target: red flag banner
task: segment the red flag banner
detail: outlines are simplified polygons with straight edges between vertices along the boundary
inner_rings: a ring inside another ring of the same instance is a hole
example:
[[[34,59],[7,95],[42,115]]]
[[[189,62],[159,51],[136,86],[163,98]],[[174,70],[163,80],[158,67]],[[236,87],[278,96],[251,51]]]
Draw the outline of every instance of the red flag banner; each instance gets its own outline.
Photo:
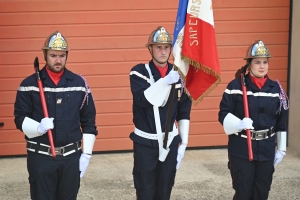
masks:
[[[221,82],[220,69],[217,49],[213,17],[212,2],[211,0],[181,0],[179,4],[176,25],[174,31],[174,41],[173,46],[174,64],[185,81],[186,92],[191,98],[196,105],[200,101],[206,96]]]

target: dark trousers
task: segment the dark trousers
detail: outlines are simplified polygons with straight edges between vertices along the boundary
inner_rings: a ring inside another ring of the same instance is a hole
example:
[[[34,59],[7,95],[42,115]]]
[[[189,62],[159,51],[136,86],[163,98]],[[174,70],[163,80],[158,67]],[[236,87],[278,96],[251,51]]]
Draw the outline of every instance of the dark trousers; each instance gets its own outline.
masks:
[[[78,191],[80,186],[80,182],[79,159],[81,154],[81,150],[77,152],[72,154],[65,157],[58,155],[55,159],[50,156],[29,152],[27,158],[27,167],[29,174],[29,178],[31,199],[36,200],[76,200]]]
[[[177,158],[178,146],[176,145],[170,147],[170,151],[165,161],[161,163],[158,159],[159,152],[158,148],[154,148],[150,146],[141,145],[141,144],[134,142],[134,165],[133,172],[134,184],[136,191],[138,200],[169,200],[174,183],[175,179],[176,171]]]
[[[235,191],[235,196],[234,194],[233,200],[267,200],[271,186],[273,173],[274,173],[273,160],[267,161],[249,161],[248,159],[244,159],[229,155],[228,169],[230,169],[232,180],[233,187]]]

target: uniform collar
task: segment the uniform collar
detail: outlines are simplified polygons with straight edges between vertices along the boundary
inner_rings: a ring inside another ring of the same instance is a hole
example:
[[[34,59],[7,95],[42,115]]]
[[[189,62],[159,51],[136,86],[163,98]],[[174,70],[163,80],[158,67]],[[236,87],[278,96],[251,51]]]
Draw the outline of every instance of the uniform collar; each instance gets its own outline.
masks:
[[[40,69],[40,75],[43,82],[44,86],[55,87],[59,87],[67,85],[67,80],[73,80],[73,75],[66,67],[57,86],[53,83],[47,72],[45,68],[47,66],[45,65],[42,69],[41,71]]]
[[[149,63],[149,66],[152,74],[154,78],[155,82],[161,78],[162,78],[160,74],[153,61],[152,59]],[[173,67],[173,65],[168,62],[166,63],[168,63],[168,67],[167,74],[170,72]]]
[[[271,81],[268,77],[265,83],[261,89],[259,91],[259,87],[258,89],[257,87],[251,80],[249,73],[246,75],[245,76],[245,80],[246,84],[250,89],[252,91],[264,92],[268,91],[275,86],[275,84],[272,80]]]

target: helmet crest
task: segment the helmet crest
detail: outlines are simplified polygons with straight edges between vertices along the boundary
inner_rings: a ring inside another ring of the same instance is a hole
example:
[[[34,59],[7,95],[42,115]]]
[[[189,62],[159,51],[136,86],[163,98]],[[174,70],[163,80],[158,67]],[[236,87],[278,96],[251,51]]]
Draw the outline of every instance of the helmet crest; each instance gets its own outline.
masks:
[[[247,53],[244,59],[245,60],[250,59],[248,58],[252,58],[263,57],[270,58],[272,57],[268,49],[261,40],[258,40],[256,41],[251,45],[250,46],[248,49]]]
[[[164,27],[160,26],[153,31],[152,32],[149,37],[148,42],[146,45],[148,47],[149,45],[156,44],[168,44],[172,45],[172,39],[170,35]]]
[[[42,49],[43,50],[54,50],[65,51],[69,51],[68,46],[67,40],[64,37],[60,32],[56,31],[49,36],[47,38]]]

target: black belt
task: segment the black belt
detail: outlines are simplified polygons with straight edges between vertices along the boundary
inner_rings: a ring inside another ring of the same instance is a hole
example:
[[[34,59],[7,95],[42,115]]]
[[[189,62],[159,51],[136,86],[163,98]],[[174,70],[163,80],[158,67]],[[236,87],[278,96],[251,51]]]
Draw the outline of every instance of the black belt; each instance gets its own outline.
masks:
[[[51,147],[48,145],[47,145],[40,143],[31,141],[27,141],[27,145],[26,146],[27,150],[37,153],[52,156],[51,151]],[[71,143],[62,147],[55,147],[56,156],[57,155],[61,155],[66,156],[76,152],[77,151],[81,149],[81,141],[77,141],[79,142]]]
[[[276,133],[273,133],[273,127],[268,129],[262,130],[250,130],[251,138],[253,140],[261,140],[266,139],[271,137]],[[247,138],[246,131],[244,130],[238,133],[234,133],[238,136],[245,138]]]

